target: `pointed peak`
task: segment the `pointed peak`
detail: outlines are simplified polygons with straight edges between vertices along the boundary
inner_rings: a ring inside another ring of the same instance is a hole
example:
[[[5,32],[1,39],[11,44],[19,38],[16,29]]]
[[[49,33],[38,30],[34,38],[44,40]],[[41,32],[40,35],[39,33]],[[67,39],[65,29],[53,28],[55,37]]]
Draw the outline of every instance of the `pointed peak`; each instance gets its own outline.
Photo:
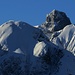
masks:
[[[57,12],[61,12],[55,9],[50,13],[54,13],[55,14]]]
[[[52,22],[52,21],[56,22],[63,19],[66,19],[70,20],[64,12],[56,10],[55,8],[51,13],[47,14],[46,19],[47,22]]]
[[[54,14],[53,15],[57,13],[60,13],[62,11],[59,11],[55,9],[51,11],[48,15]]]
[[[66,25],[70,25],[71,23],[70,19],[67,17],[66,13],[62,12],[63,11],[59,11],[55,9],[51,12],[52,13],[47,14],[45,24],[44,22],[43,27],[50,28],[52,27],[51,31],[52,30],[57,31],[63,29]]]
[[[64,16],[65,16],[67,15],[63,12],[59,11],[55,9],[50,13],[49,14],[49,15],[56,16],[58,16],[62,18]]]

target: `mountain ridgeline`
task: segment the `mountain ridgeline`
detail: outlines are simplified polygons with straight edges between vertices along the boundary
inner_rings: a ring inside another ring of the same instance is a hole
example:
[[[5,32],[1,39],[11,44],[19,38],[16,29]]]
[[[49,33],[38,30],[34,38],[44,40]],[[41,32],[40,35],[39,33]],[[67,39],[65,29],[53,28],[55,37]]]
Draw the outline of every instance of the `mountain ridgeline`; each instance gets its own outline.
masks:
[[[42,24],[34,27],[30,25],[27,23],[20,21],[9,21],[5,23],[0,26],[0,75],[75,75],[75,25],[71,23],[70,19],[69,19],[65,13],[57,10],[53,10],[51,13],[47,14],[46,19],[46,21]]]

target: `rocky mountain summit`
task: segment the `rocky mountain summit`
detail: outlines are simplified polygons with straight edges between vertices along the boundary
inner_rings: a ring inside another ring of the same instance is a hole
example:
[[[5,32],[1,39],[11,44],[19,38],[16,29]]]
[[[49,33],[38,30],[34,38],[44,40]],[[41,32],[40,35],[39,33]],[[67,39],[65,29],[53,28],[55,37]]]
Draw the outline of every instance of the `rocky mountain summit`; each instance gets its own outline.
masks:
[[[27,23],[20,21],[9,21],[5,23],[0,26],[0,75],[75,75],[75,26],[72,24],[71,23],[70,19],[67,17],[65,13],[57,10],[53,10],[50,14],[47,15],[46,20],[43,24],[38,26],[39,27],[34,27],[30,25]]]
[[[46,18],[46,22],[40,26],[39,27],[43,32],[50,40],[51,42],[59,46],[60,47],[70,51],[74,54],[75,54],[75,40],[74,42],[75,38],[75,25],[71,23],[70,19],[69,19],[65,13],[57,10],[53,10],[50,14],[48,14]]]
[[[70,24],[71,24],[71,22],[69,18],[67,17],[65,13],[57,10],[53,10],[51,13],[47,14],[45,23],[43,23],[40,27],[45,29],[51,32],[60,30],[64,28],[66,26]]]

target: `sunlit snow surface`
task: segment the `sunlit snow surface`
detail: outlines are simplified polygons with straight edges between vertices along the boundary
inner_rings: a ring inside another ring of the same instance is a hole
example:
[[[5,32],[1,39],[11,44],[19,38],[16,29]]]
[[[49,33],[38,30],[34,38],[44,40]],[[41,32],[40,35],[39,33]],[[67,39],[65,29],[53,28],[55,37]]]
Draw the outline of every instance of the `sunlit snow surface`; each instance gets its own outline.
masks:
[[[74,46],[75,40],[74,42],[75,36],[74,38],[75,32],[74,34],[75,26],[73,25],[67,26],[61,31],[59,31],[59,35],[54,39],[53,40],[53,41],[56,45],[55,45],[49,41],[49,37],[48,39],[45,34],[39,29],[35,27],[33,27],[28,24],[24,22],[18,21],[20,22],[16,21],[17,22],[13,21],[9,21],[0,26],[0,75],[75,75],[75,58],[74,56],[70,51],[62,49],[64,47],[66,49],[70,49],[74,51],[75,47]],[[62,42],[62,46],[61,44],[59,40],[63,41]],[[73,49],[71,49],[72,47],[73,45]],[[61,47],[58,47],[59,45]],[[56,46],[57,44],[58,46]]]
[[[60,35],[53,39],[54,44],[55,44],[61,47],[62,48],[63,48],[70,51],[75,55],[75,25],[71,24],[72,25],[67,25],[62,31],[60,34]]]

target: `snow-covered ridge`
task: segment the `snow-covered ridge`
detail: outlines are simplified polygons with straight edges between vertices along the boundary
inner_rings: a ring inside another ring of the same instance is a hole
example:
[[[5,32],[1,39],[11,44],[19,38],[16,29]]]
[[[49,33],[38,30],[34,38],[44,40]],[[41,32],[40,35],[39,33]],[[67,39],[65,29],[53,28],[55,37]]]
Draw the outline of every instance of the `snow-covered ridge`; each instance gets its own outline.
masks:
[[[70,51],[75,55],[75,25],[71,24],[72,25],[67,25],[57,37],[53,39],[53,41],[54,43],[62,48],[66,49]]]
[[[47,40],[47,37],[43,35],[45,34],[42,34],[42,31],[38,30],[40,29],[35,28],[24,22],[19,22],[9,21],[5,23],[1,26],[0,27],[0,42],[1,46],[4,46],[2,47],[7,46],[7,48],[11,51],[15,51],[16,48],[17,50],[20,46],[21,49],[21,46],[23,50],[24,48],[23,52],[24,51],[28,49],[29,50],[33,49],[34,45],[36,44],[39,39],[39,41],[43,40]],[[41,38],[40,36],[41,34]]]
[[[50,61],[46,61],[48,62],[44,61],[47,59],[43,59],[43,55],[44,56],[47,54],[48,50],[47,50],[49,46],[46,44],[50,42],[49,41],[47,37],[43,33],[40,29],[33,27],[30,25],[24,22],[10,21],[7,22],[0,26],[0,61],[1,59],[0,64],[0,74],[4,75],[7,74],[5,75],[11,74],[9,75],[13,74],[18,75],[19,72],[19,75],[26,75],[35,74],[36,72],[40,75],[45,73],[44,72],[44,70],[46,73],[47,75],[47,72],[50,71],[48,66],[48,71],[46,69],[45,71],[45,66],[45,65],[47,66],[49,65],[46,63],[50,63]],[[60,49],[56,49],[58,53],[59,50]],[[44,64],[41,62],[45,62]],[[36,66],[37,64],[38,66],[38,67]],[[55,45],[54,47],[56,48]],[[20,70],[18,69],[21,68]],[[40,46],[39,44],[40,42]],[[38,50],[39,52],[37,52]],[[9,65],[8,63],[9,61]],[[43,66],[44,68],[42,68]],[[39,50],[40,48],[40,51]],[[27,67],[24,67],[25,66]],[[41,74],[40,73],[41,71]]]

